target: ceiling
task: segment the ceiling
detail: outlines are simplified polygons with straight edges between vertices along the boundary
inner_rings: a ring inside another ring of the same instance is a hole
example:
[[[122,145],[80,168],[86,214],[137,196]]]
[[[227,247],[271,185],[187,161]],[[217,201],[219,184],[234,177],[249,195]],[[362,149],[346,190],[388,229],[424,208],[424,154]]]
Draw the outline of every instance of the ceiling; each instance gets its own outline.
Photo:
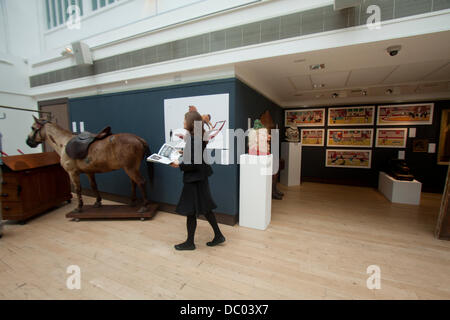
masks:
[[[270,88],[270,97],[284,107],[302,107],[318,105],[334,105],[350,103],[402,102],[406,101],[435,100],[450,98],[450,31],[405,38],[337,48],[251,61],[237,64],[235,68],[245,74],[251,74],[253,79],[258,79],[250,84],[264,93],[264,88]],[[401,51],[395,56],[389,56],[387,48],[395,45],[402,45]],[[311,70],[310,66],[315,64],[324,64],[325,68],[318,70]]]

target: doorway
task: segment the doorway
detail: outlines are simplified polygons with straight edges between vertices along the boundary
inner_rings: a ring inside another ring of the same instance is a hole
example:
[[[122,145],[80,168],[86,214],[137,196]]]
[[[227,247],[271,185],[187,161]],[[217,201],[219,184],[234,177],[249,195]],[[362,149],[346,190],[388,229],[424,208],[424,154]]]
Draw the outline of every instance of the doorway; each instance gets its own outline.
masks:
[[[69,119],[68,100],[69,99],[65,98],[60,99],[43,101],[38,102],[39,111],[45,112],[44,117],[48,120],[59,125],[61,127],[65,129],[70,131],[69,124]],[[43,143],[43,152],[50,152],[54,150],[47,143]]]

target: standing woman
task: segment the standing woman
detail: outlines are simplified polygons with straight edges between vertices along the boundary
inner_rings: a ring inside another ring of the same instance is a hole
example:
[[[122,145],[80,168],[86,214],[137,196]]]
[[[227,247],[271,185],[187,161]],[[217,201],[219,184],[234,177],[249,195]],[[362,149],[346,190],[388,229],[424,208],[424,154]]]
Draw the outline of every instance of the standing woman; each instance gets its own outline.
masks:
[[[214,231],[214,239],[206,244],[209,246],[215,246],[226,241],[218,226],[215,215],[212,211],[217,207],[212,198],[209,186],[208,178],[213,172],[211,166],[205,163],[203,157],[203,152],[208,142],[203,140],[204,133],[202,117],[198,112],[193,110],[185,113],[184,123],[184,127],[189,133],[186,143],[186,147],[183,153],[183,164],[176,161],[170,164],[175,168],[179,167],[183,172],[183,188],[176,210],[177,213],[187,216],[187,240],[180,244],[174,245],[177,250],[195,250],[194,238],[197,222],[196,216],[202,214],[204,215]],[[201,137],[199,132],[194,135],[194,123],[198,121],[201,123]],[[195,151],[200,152],[201,149],[201,155],[194,157]],[[194,159],[199,161],[201,163],[195,164]]]

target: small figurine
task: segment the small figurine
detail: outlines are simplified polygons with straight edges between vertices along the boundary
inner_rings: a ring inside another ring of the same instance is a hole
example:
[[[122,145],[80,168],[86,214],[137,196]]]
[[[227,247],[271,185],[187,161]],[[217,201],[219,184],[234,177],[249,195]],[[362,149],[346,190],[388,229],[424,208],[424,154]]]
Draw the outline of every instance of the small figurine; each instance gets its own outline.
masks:
[[[408,181],[413,181],[414,177],[411,173],[411,171],[406,161],[405,160],[397,159],[391,159],[389,162],[389,167],[388,174],[392,176],[393,178],[397,180]]]
[[[299,133],[299,129],[298,131],[297,127],[289,126],[291,127],[287,127],[285,131],[286,139],[289,142],[299,142],[300,138]]]

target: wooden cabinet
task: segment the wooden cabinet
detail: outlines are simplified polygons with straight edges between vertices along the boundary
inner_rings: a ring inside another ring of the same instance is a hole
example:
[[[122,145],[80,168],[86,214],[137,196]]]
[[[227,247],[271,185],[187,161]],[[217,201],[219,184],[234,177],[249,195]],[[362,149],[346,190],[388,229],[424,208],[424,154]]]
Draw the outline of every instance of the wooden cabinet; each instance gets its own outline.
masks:
[[[24,221],[72,198],[69,176],[59,164],[59,156],[54,152],[46,152],[44,153],[15,156],[3,157],[3,163],[2,167],[3,177],[1,192],[0,196],[3,216],[3,220],[13,220]]]

